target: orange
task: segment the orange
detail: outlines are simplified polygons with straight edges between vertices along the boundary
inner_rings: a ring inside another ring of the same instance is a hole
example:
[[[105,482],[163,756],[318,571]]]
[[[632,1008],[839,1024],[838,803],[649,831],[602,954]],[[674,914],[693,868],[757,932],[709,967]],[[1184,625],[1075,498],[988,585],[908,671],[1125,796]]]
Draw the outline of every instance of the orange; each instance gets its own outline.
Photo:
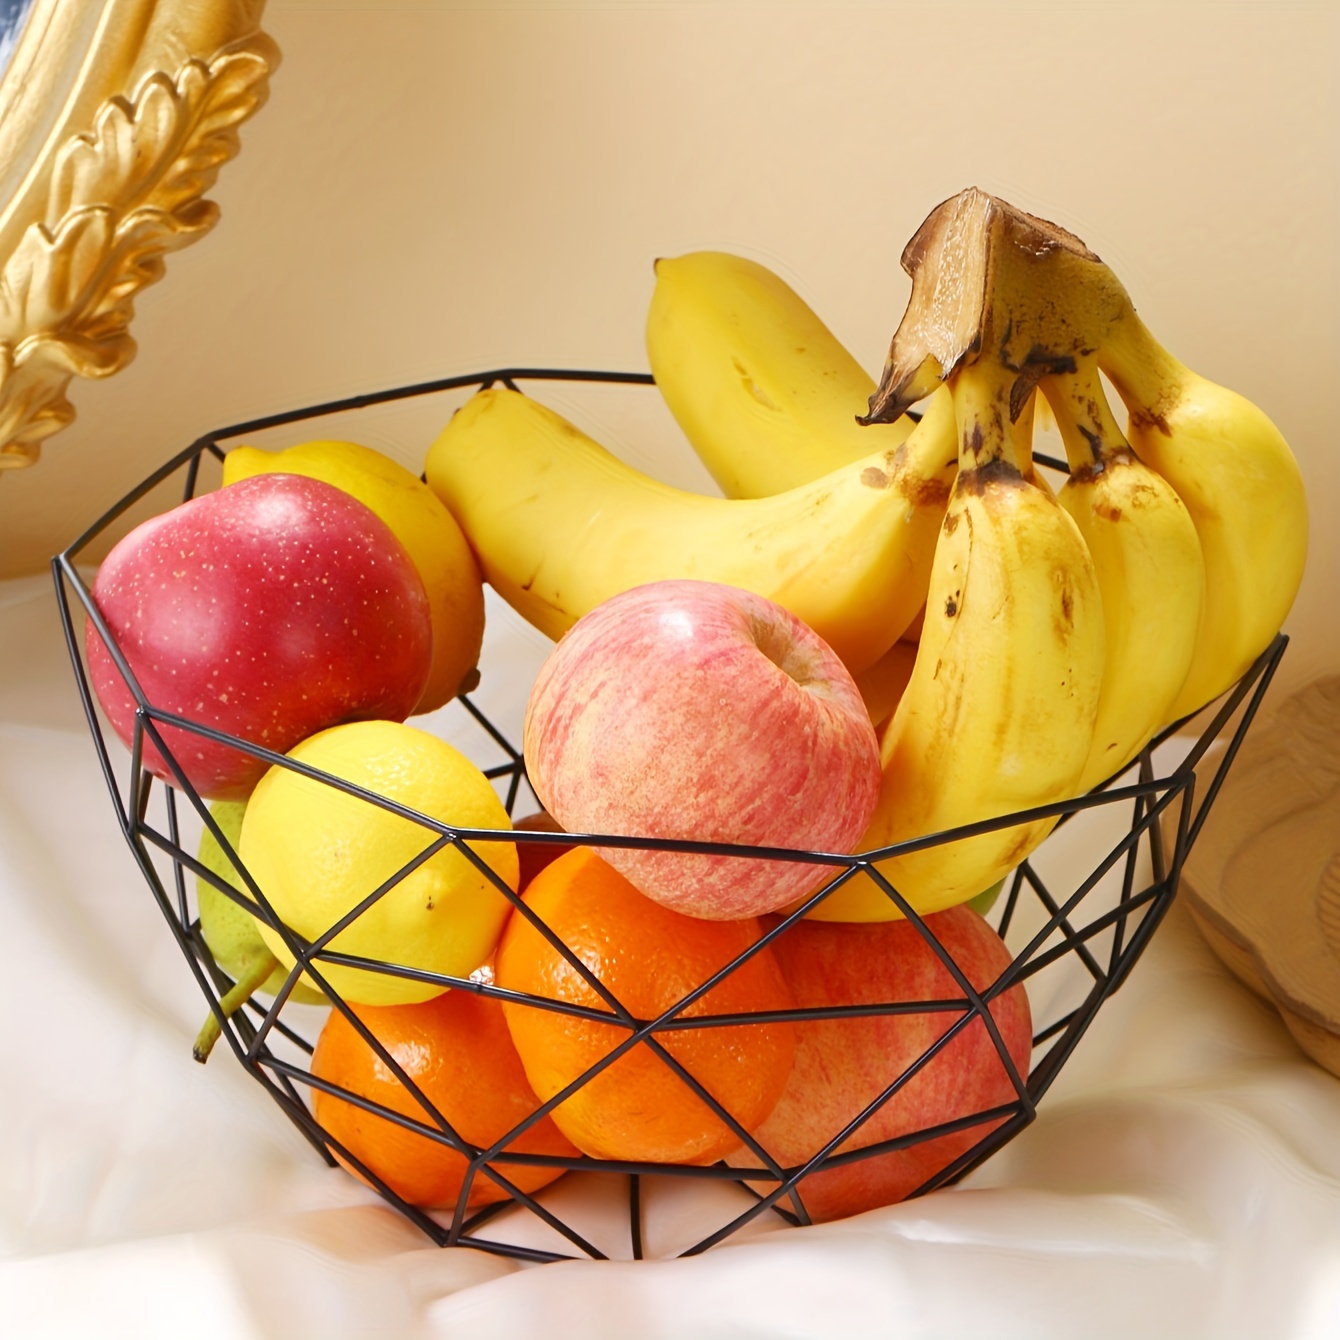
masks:
[[[498,1003],[463,990],[452,990],[423,1003],[357,1007],[356,1015],[460,1137],[479,1148],[489,1148],[540,1106],[523,1072]],[[468,1169],[466,1157],[457,1151],[319,1089],[313,1089],[314,1114],[324,1130],[409,1203],[426,1208],[455,1207]],[[439,1127],[435,1119],[338,1010],[333,1010],[322,1031],[311,1062],[313,1075],[431,1127]],[[577,1153],[546,1116],[506,1147],[517,1152],[575,1157]],[[565,1169],[508,1163],[502,1154],[491,1166],[524,1192],[532,1193],[558,1178]],[[480,1169],[467,1197],[471,1208],[508,1198],[508,1192]]]
[[[707,921],[680,914],[647,899],[590,848],[576,848],[537,873],[524,896],[525,902],[637,1021],[656,1019],[754,944],[763,932],[757,920]],[[553,1109],[554,1121],[579,1149],[594,1157],[642,1162],[710,1163],[738,1147],[741,1139],[643,1039]],[[792,1066],[796,1042],[793,1024],[773,1021],[660,1032],[657,1041],[748,1131],[762,1122],[780,1098]],[[507,1001],[503,1011],[529,1081],[544,1101],[555,1096],[629,1037],[629,1027],[594,1021],[542,1007]],[[612,1013],[609,1005],[525,917],[513,911],[495,959],[499,987]],[[793,999],[770,950],[765,948],[682,1012],[682,1017],[789,1009]]]

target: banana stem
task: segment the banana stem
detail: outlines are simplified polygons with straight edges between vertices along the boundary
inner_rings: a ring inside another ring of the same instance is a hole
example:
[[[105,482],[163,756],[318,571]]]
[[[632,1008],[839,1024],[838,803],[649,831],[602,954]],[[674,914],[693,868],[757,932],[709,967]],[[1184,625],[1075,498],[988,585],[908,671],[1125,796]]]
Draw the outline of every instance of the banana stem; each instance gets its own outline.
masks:
[[[966,473],[994,466],[1022,476],[1021,468],[1010,411],[1010,392],[1015,379],[1014,373],[992,359],[982,358],[976,362],[957,368],[950,380],[959,435],[960,481]]]
[[[1097,351],[1098,366],[1112,381],[1134,421],[1156,424],[1175,407],[1194,374],[1162,346],[1136,314],[1132,310],[1124,319],[1114,325]]]
[[[1035,475],[1033,456],[1033,444],[1037,393],[1030,394],[1022,409],[1012,423],[1011,432],[1012,443],[1021,473],[1026,479],[1033,480]]]
[[[905,379],[900,385],[902,399],[908,407],[930,395],[943,383],[944,375],[941,365],[935,357],[927,355],[914,373]],[[857,422],[864,425],[891,421],[885,417],[879,417],[880,390],[878,388],[869,398],[867,415],[857,417]],[[887,378],[894,375],[894,370],[887,363],[883,375]]]
[[[1073,475],[1082,477],[1102,470],[1109,459],[1118,453],[1129,450],[1129,445],[1113,414],[1099,377],[1097,363],[1091,358],[1079,362],[1075,373],[1044,378],[1039,385],[1054,413]]]
[[[273,970],[279,966],[278,960],[267,951],[259,954],[230,990],[221,999],[220,1008],[224,1018],[228,1018],[246,1003],[267,979]],[[201,1027],[193,1046],[193,1057],[198,1062],[205,1063],[221,1034],[221,1026],[218,1018],[212,1010]]]

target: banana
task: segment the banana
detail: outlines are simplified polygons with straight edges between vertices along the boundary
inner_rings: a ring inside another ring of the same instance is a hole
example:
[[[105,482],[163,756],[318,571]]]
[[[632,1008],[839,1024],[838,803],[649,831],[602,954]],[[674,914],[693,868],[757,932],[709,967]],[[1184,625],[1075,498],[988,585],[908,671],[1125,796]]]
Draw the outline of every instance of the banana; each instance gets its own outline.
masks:
[[[1114,273],[1074,235],[973,188],[934,209],[902,253],[913,288],[865,422],[892,422],[937,382],[951,385],[962,443],[959,469],[934,559],[925,624],[912,676],[881,742],[885,782],[863,851],[1066,799],[1110,770],[1111,757],[1137,750],[1154,717],[1187,715],[1227,688],[1269,643],[1297,593],[1306,547],[1306,509],[1300,474],[1283,438],[1257,407],[1187,370],[1152,339]],[[877,867],[918,912],[931,911],[973,897],[1029,854],[1056,821],[1043,820],[884,859]],[[1022,418],[1041,384],[1063,423],[1068,454],[1079,463],[1065,501],[1086,524],[1097,567],[1071,513],[1028,484]],[[863,920],[898,915],[873,880],[860,873],[815,909],[825,918]],[[1174,500],[1126,457],[1094,370],[1095,359],[1128,406],[1133,455],[1172,488],[1192,522],[1202,568]],[[1100,505],[1142,513],[1138,536],[1097,515]],[[1202,605],[1191,655],[1186,653],[1198,571],[1203,571]],[[1107,623],[1116,639],[1105,698]],[[1105,613],[1099,568],[1113,607]],[[1136,609],[1154,622],[1137,628]],[[1176,606],[1148,616],[1145,606]]]
[[[872,723],[878,731],[890,717],[910,680],[918,645],[917,638],[906,635],[868,669],[853,677]]]
[[[1036,465],[1033,452],[1034,423],[1038,397],[1035,392],[1028,399],[1010,428],[1012,444],[1020,472],[1023,478],[1055,500],[1058,496],[1050,483]]]
[[[1128,436],[1137,456],[1173,486],[1192,517],[1204,557],[1205,599],[1195,654],[1183,686],[1170,707],[1169,719],[1179,719],[1200,709],[1234,683],[1268,645],[1288,614],[1302,579],[1308,544],[1308,514],[1302,475],[1286,441],[1262,410],[1242,396],[1197,375],[1164,350],[1133,312],[1101,347],[1097,358],[1129,410]]]
[[[956,447],[953,404],[947,389],[936,397],[916,431],[899,448],[877,450],[804,486],[758,500],[704,497],[671,488],[627,466],[549,408],[521,393],[494,386],[475,395],[454,416],[427,454],[425,477],[461,525],[489,582],[524,618],[556,639],[583,614],[620,591],[661,578],[694,578],[736,585],[775,600],[813,627],[856,674],[870,667],[893,646],[926,599],[934,543],[955,470]]]
[[[656,261],[656,282],[646,324],[648,362],[662,396],[690,442],[728,498],[758,498],[801,486],[879,449],[892,450],[908,438],[915,422],[907,416],[873,429],[856,423],[874,390],[875,383],[812,310],[780,277],[756,262],[722,252],[702,251]]]
[[[1107,401],[1093,358],[1079,360],[1075,375],[1043,378],[1041,385],[1061,433],[1071,471],[1058,499],[1077,525],[1094,564],[1102,600],[1106,638],[1106,666],[1090,754],[1078,783],[1082,792],[1122,771],[1159,728],[1175,718],[1173,707],[1188,674],[1197,645],[1205,585],[1205,566],[1193,518],[1172,487],[1131,452]]]
[[[1013,409],[1047,376],[1065,377],[1094,353],[1129,410],[1128,438],[1137,457],[1173,486],[1195,524],[1205,569],[1205,595],[1196,652],[1182,688],[1170,710],[1174,720],[1194,712],[1228,688],[1268,645],[1288,614],[1302,578],[1307,546],[1307,510],[1301,473],[1283,437],[1262,411],[1248,400],[1193,373],[1163,348],[1141,322],[1125,289],[1111,270],[1073,234],[976,189],[968,189],[934,209],[903,252],[903,265],[914,278],[911,296],[866,420],[893,421],[932,384],[984,349],[1018,375],[1010,393]]]
[[[958,369],[950,379],[961,441],[959,470],[936,546],[923,629],[911,677],[882,740],[883,783],[876,813],[858,850],[865,852],[1074,796],[1089,754],[1104,670],[1104,623],[1096,574],[1076,524],[1049,494],[1024,478],[1009,417],[1013,372],[986,358]],[[919,913],[932,912],[975,897],[1019,864],[1055,826],[1054,817],[879,860],[877,869]],[[882,889],[862,872],[831,894],[809,914],[819,920],[886,921],[901,915]]]

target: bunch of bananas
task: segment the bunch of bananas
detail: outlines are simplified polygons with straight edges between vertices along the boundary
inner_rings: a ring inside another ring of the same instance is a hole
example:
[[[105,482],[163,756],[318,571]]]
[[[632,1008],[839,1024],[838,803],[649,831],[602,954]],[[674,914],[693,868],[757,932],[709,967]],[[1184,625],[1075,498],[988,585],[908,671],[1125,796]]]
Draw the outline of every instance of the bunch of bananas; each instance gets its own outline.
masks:
[[[923,913],[971,899],[1025,859],[1056,823],[1050,818],[931,846],[912,841],[1075,796],[1124,770],[1160,728],[1203,707],[1240,678],[1282,625],[1302,578],[1308,519],[1300,471],[1283,437],[1255,404],[1192,373],[1155,341],[1112,271],[1071,234],[974,189],[937,206],[902,253],[913,290],[878,387],[796,293],[760,264],[708,251],[660,261],[646,332],[651,369],[667,404],[727,497],[711,498],[674,490],[630,468],[539,402],[509,389],[486,389],[460,409],[429,452],[425,477],[462,526],[491,585],[525,617],[553,638],[610,595],[651,580],[689,577],[741,585],[790,608],[831,644],[851,670],[881,731],[884,789],[861,852],[914,843],[833,892],[810,915],[837,920],[886,920],[898,915],[885,881]],[[1039,395],[1056,417],[1071,472],[1058,493],[1033,466],[1031,424]],[[1129,415],[1124,434],[1108,402],[1100,373],[1114,386]]]

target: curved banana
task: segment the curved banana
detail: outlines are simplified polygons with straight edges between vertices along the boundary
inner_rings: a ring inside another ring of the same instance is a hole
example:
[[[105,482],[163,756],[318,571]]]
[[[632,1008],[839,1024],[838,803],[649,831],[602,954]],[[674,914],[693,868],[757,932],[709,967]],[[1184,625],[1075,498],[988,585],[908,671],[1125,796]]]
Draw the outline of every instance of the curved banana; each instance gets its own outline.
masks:
[[[855,681],[876,730],[880,732],[894,711],[911,678],[926,610],[924,606],[897,643],[870,668],[855,676]],[[1033,424],[1036,394],[1030,398],[1011,428],[1011,437],[1022,477],[1052,497],[1056,496],[1049,483],[1034,463],[1032,449]]]
[[[1205,567],[1193,519],[1173,488],[1132,453],[1111,412],[1092,358],[1080,361],[1075,375],[1043,378],[1040,387],[1055,415],[1072,472],[1058,499],[1079,528],[1095,567],[1101,595],[1106,636],[1106,666],[1091,749],[1077,788],[1083,792],[1121,771],[1160,728],[1175,718],[1173,706],[1184,683],[1196,649],[1205,587]]]
[[[936,548],[925,621],[912,675],[882,741],[883,785],[875,816],[858,850],[863,852],[1075,796],[1091,743],[1104,667],[1104,625],[1097,580],[1079,531],[1065,510],[1021,473],[1008,415],[1012,372],[985,360],[959,369],[951,379],[961,439],[960,467]],[[1045,819],[889,858],[876,867],[920,914],[974,898],[1020,863],[1054,827],[1056,819]],[[880,887],[862,872],[827,897],[810,915],[824,920],[869,921],[894,919],[901,914]]]
[[[921,424],[902,447],[878,451],[801,487],[764,499],[734,500],[701,496],[668,487],[623,463],[550,409],[522,393],[496,387],[475,394],[455,415],[428,452],[425,477],[461,525],[490,583],[524,618],[556,639],[584,613],[620,591],[661,578],[696,578],[736,585],[774,600],[808,623],[856,674],[876,663],[902,634],[925,600],[936,536],[955,469],[954,411],[948,390],[935,398]]]
[[[862,427],[857,422],[875,388],[874,382],[811,309],[780,277],[756,262],[722,252],[702,251],[656,261],[656,282],[646,324],[648,362],[662,396],[690,442],[728,498],[757,498],[796,488],[880,449],[893,450],[909,437],[915,422],[905,415],[892,424]]]
[[[1169,713],[1174,720],[1198,710],[1233,684],[1269,644],[1288,613],[1301,582],[1308,544],[1308,517],[1302,474],[1283,436],[1262,410],[1241,395],[1198,376],[1164,350],[1133,312],[1111,333],[1097,357],[1129,410],[1129,440],[1136,454],[1172,486],[1188,509],[1196,528],[1205,561],[1205,600],[1197,646],[1188,675]]]

